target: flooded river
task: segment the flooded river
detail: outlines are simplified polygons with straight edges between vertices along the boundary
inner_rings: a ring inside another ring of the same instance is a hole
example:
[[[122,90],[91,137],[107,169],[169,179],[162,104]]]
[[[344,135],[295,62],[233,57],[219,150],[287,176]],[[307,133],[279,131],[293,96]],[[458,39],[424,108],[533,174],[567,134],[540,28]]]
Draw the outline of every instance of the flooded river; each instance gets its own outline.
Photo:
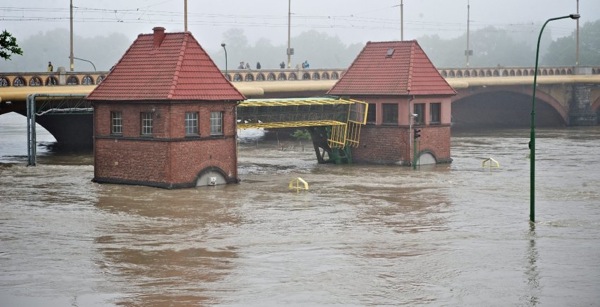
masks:
[[[38,167],[26,167],[25,127],[1,116],[0,127],[0,306],[399,306],[597,306],[600,299],[600,127],[538,130],[536,170],[536,224],[529,224],[529,189],[528,130],[500,130],[485,132],[453,132],[452,149],[453,163],[417,169],[393,166],[317,164],[312,146],[295,143],[244,142],[239,147],[240,184],[179,190],[93,183],[92,157],[88,154],[54,153],[43,145],[52,142],[52,137],[39,131]],[[287,190],[290,179],[300,176],[310,184],[310,190],[298,193]],[[482,160],[491,157],[501,163],[498,169],[481,168]]]

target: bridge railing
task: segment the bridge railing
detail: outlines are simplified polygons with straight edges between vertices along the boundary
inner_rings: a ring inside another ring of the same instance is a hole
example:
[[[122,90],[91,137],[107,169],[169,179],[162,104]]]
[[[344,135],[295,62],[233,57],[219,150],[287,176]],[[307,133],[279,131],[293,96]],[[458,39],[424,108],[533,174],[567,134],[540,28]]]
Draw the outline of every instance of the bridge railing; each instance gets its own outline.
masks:
[[[73,72],[69,72],[59,68],[59,71],[53,72],[0,72],[0,87],[45,86],[78,85],[97,85],[105,78],[108,72],[87,72],[83,71]]]
[[[533,76],[535,72],[535,68],[531,67],[510,67],[499,66],[495,67],[455,68],[443,68],[437,69],[444,78],[466,78],[489,77],[508,77]],[[538,67],[538,76],[567,75],[573,75],[578,74],[577,70],[581,68],[578,67],[568,66],[563,66],[559,67]],[[600,74],[600,67],[586,67],[591,74]]]
[[[45,86],[97,85],[107,76],[108,71],[80,72],[72,72],[60,69],[56,72],[0,72],[0,87]],[[224,74],[231,82],[267,82],[271,81],[338,80],[344,75],[345,69],[329,68],[331,69],[266,69],[254,70],[250,69],[236,70],[229,70]],[[534,68],[528,67],[499,67],[449,68],[443,68],[437,69],[444,78],[467,78],[490,77],[507,77],[534,76]],[[562,67],[544,67],[538,68],[538,76],[562,75],[577,75],[577,68],[572,66],[564,66]],[[596,67],[586,67],[591,74],[600,74],[600,66]]]

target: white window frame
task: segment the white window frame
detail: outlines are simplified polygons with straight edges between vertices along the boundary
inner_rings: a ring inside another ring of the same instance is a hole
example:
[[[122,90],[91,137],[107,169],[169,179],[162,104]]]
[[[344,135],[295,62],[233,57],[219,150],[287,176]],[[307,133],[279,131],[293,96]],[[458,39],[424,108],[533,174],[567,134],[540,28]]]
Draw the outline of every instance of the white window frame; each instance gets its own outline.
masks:
[[[123,123],[122,112],[120,111],[112,111],[110,112],[111,120],[111,134],[114,135],[122,135],[123,131]]]
[[[140,117],[141,119],[141,131],[140,131],[142,136],[152,136],[153,132],[153,113],[151,112],[142,112]]]
[[[212,136],[216,136],[223,135],[223,112],[221,111],[217,111],[215,112],[211,112],[210,115],[210,135]]]
[[[195,136],[199,135],[198,114],[198,112],[186,112],[185,115],[185,135],[188,136]]]

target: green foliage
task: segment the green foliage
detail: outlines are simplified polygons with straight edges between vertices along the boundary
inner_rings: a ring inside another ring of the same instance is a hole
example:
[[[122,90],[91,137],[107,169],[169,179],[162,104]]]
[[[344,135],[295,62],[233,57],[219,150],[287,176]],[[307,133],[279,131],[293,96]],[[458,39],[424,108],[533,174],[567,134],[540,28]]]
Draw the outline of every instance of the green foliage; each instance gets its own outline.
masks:
[[[507,30],[493,27],[488,27],[471,32],[469,40],[470,49],[473,50],[473,55],[469,57],[469,66],[474,67],[509,66],[527,66],[532,65],[534,52],[531,44]],[[466,46],[466,33],[460,37],[449,39],[443,39],[436,35],[422,37],[418,39],[419,43],[435,65],[438,67],[462,67],[466,66],[466,58],[465,54]]]
[[[309,132],[305,129],[299,129],[295,131],[291,136],[298,140],[310,140],[311,138],[311,136]]]
[[[320,32],[313,30],[309,30],[291,38],[291,45],[294,50],[294,54],[291,59],[293,69],[307,59],[311,68],[344,68],[349,66],[363,47],[362,43],[346,45],[339,37]],[[241,61],[249,63],[251,68],[255,69],[257,62],[260,62],[263,69],[272,69],[279,68],[279,63],[283,62],[287,63],[287,56],[286,54],[287,44],[273,45],[270,40],[263,38],[258,39],[253,45],[248,42],[243,30],[234,28],[227,31],[223,34],[223,41],[226,45],[228,56],[228,69],[236,69]],[[211,56],[218,66],[224,69],[224,53],[221,49],[219,55]]]
[[[40,32],[28,37],[19,43],[25,53],[22,57],[16,58],[4,65],[2,69],[8,71],[46,71],[47,61],[51,61],[55,69],[59,67],[69,67],[69,44],[70,34],[68,29],[55,29],[44,32]],[[112,33],[105,36],[85,37],[74,35],[74,56],[91,61],[99,71],[106,71],[116,64],[132,42],[123,33]],[[84,61],[75,60],[75,71],[89,71],[93,70],[92,65]]]
[[[0,34],[0,57],[6,60],[10,60],[10,59],[13,54],[22,55],[23,53],[22,49],[18,45],[15,37],[12,36],[12,34],[5,30]]]
[[[600,20],[593,22],[588,22],[580,27],[580,58],[579,64],[583,66],[591,66],[600,65]],[[572,66],[576,64],[576,30],[569,36],[560,38],[550,44],[549,52],[544,56],[541,62],[544,65],[557,65]]]

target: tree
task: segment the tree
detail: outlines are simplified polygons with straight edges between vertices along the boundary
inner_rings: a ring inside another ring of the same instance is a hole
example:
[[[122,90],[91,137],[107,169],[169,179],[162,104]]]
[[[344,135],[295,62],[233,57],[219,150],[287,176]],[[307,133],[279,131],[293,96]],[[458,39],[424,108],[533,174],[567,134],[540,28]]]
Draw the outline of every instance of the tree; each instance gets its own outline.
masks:
[[[589,66],[599,65],[600,61],[600,20],[585,23],[580,29],[580,65]],[[550,44],[549,52],[543,57],[542,63],[545,65],[558,65],[571,66],[575,65],[576,59],[576,30],[571,35],[566,37],[560,38]]]
[[[5,71],[22,72],[34,72],[45,71],[47,66],[48,60],[52,62],[55,68],[62,67],[69,67],[69,30],[61,28],[57,28],[44,32],[39,32],[20,41],[20,46],[24,51],[24,55],[6,63],[1,69]],[[121,33],[109,33],[105,36],[85,37],[74,35],[74,56],[91,61],[99,71],[107,71],[116,63],[131,44],[131,40]],[[75,64],[75,70],[80,71],[90,71],[94,69],[91,64],[76,59]]]
[[[361,43],[346,45],[337,36],[333,36],[313,30],[299,33],[299,35],[291,38],[295,52],[292,58],[292,68],[306,60],[310,63],[311,67],[320,68],[345,68],[349,66],[364,45]],[[266,38],[260,38],[252,46],[248,41],[243,30],[234,28],[225,32],[223,36],[223,41],[226,45],[228,55],[229,69],[237,69],[238,63],[242,61],[250,63],[250,67],[254,69],[256,62],[260,62],[263,69],[270,69],[279,68],[279,63],[286,60],[286,44],[274,45]],[[219,67],[223,67],[224,61],[221,60],[225,55],[222,49],[210,57],[219,61],[215,61]]]
[[[531,45],[510,31],[493,27],[487,27],[472,32],[470,39],[470,49],[473,50],[473,55],[469,59],[469,64],[471,67],[510,66],[530,66],[535,52]],[[466,33],[458,37],[449,39],[440,38],[438,35],[424,36],[418,39],[419,43],[436,67],[462,67],[466,65],[466,58],[464,54],[466,47]]]
[[[15,37],[12,36],[12,34],[5,30],[0,34],[0,57],[6,60],[10,60],[11,55],[15,54],[22,55],[22,49],[18,45]]]

